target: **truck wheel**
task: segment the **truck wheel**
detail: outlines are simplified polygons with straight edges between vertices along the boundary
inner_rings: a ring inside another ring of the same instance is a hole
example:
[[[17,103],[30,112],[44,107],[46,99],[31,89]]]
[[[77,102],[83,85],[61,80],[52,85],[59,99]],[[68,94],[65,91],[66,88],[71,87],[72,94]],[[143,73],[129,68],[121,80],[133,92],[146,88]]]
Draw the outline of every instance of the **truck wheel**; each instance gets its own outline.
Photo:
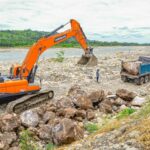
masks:
[[[138,85],[140,85],[140,79],[138,78],[133,80],[135,81],[134,82]]]
[[[121,80],[124,82],[127,82],[127,77],[125,76],[121,76]]]
[[[144,76],[143,78],[142,76],[139,80],[140,80],[139,84],[140,82],[140,85],[144,84],[145,80]]]
[[[149,81],[149,76],[145,76],[145,83],[148,83]]]

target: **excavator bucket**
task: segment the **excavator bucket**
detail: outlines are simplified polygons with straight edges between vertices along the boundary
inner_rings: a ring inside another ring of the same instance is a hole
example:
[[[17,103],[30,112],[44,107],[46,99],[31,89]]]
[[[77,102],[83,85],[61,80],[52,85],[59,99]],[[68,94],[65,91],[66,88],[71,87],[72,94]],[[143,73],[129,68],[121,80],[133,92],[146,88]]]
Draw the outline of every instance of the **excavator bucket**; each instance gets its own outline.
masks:
[[[96,66],[98,62],[97,57],[95,55],[85,56],[87,55],[82,55],[82,56],[78,62],[78,64],[89,66]]]

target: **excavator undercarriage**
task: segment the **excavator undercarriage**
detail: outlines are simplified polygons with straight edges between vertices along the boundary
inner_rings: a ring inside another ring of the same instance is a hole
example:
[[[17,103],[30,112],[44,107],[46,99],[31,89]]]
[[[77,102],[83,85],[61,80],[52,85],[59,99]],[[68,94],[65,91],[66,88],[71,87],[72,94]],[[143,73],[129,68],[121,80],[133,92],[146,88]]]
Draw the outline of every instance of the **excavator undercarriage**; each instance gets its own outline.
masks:
[[[8,104],[6,108],[6,111],[9,113],[13,113],[11,112],[17,113],[17,114],[29,109],[34,108],[51,100],[54,96],[54,92],[52,91],[40,91],[34,94],[32,94],[26,95],[16,100],[9,103]]]

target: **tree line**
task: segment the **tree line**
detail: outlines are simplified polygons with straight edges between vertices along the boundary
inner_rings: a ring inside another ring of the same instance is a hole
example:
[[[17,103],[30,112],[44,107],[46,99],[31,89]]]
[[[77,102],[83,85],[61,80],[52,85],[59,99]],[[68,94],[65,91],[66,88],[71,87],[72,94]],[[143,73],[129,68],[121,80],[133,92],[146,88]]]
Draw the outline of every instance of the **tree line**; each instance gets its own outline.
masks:
[[[0,33],[0,47],[23,47],[30,46],[34,43],[40,38],[48,34],[49,34],[49,32],[39,31],[33,31],[29,29],[30,30],[1,30]],[[150,44],[146,44],[130,43],[111,42],[109,42],[98,41],[92,40],[94,41],[88,40],[88,43],[92,46],[131,46],[146,45],[150,45]],[[79,44],[72,38],[55,46],[56,47],[79,47]]]

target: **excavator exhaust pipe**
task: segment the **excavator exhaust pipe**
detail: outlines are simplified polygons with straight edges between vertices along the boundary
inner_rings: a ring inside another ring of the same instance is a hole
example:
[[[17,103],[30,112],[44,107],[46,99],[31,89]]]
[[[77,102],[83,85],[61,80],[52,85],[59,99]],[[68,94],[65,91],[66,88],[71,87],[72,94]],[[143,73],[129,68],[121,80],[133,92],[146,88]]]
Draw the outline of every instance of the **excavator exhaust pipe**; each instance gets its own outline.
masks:
[[[79,64],[89,66],[96,66],[98,62],[97,57],[96,56],[92,54],[93,55],[87,55],[89,56],[85,55],[82,55],[82,56],[78,62],[77,64]]]

